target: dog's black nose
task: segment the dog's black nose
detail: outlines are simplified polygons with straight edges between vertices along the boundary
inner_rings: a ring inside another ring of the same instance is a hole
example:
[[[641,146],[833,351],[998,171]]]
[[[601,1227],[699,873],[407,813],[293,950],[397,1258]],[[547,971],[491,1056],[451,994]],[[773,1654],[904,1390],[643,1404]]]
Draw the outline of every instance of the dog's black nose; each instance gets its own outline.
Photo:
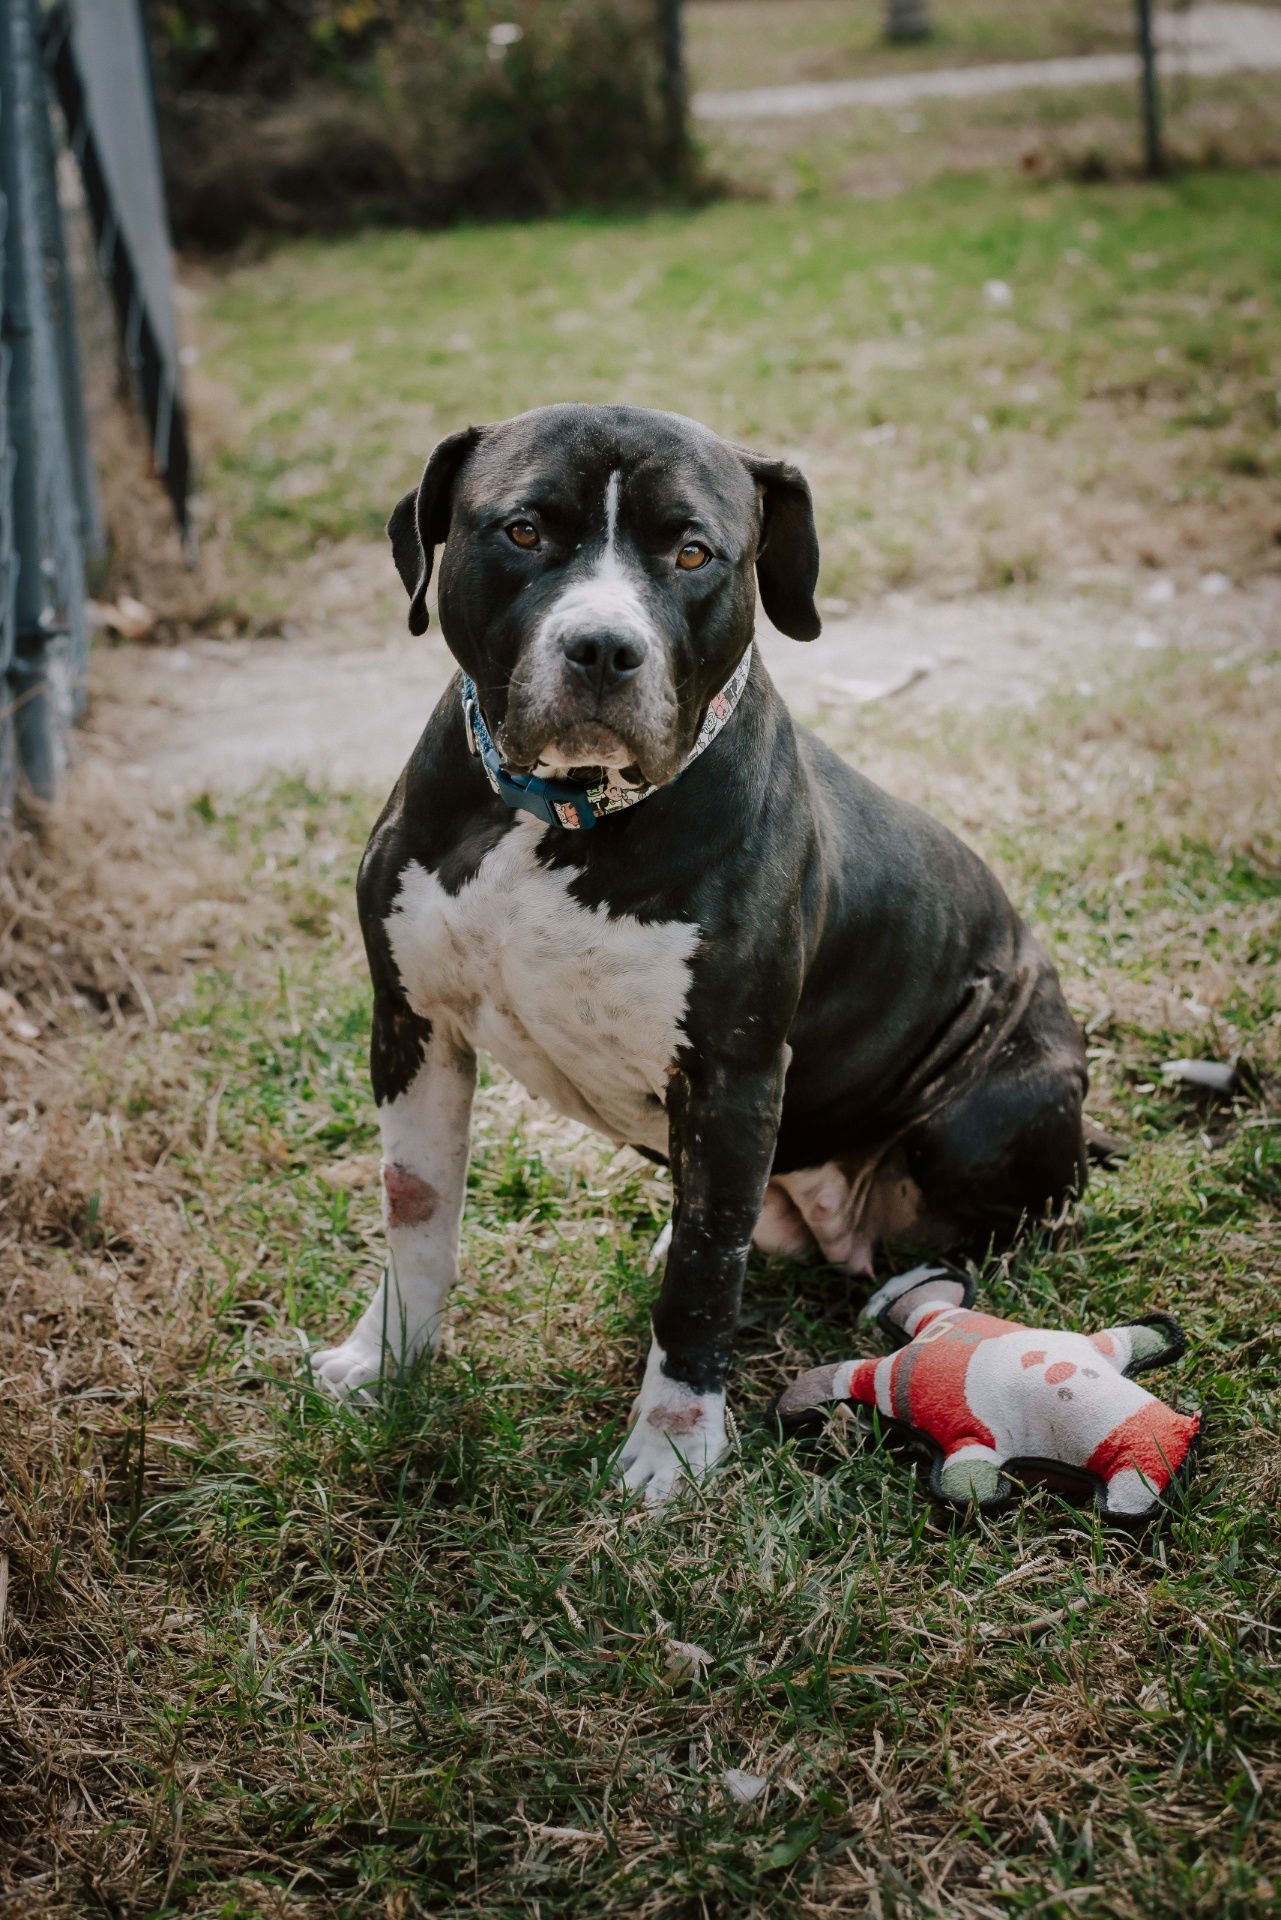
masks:
[[[643,663],[646,651],[643,641],[606,632],[580,632],[566,637],[562,642],[563,652],[573,675],[582,679],[599,695],[612,689],[635,674]]]

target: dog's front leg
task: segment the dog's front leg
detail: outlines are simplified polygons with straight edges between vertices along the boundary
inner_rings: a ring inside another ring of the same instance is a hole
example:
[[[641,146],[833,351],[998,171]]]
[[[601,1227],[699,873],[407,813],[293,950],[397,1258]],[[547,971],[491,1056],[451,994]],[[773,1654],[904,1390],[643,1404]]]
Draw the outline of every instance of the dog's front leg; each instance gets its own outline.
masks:
[[[460,1040],[380,997],[375,1006],[372,1054],[382,1149],[383,1210],[389,1257],[383,1278],[359,1321],[343,1344],[314,1357],[315,1377],[336,1397],[353,1393],[408,1365],[423,1349],[433,1344],[441,1315],[458,1270],[458,1235],[465,1190],[471,1108],[476,1074],[474,1053]]]
[[[682,1473],[697,1477],[714,1464],[726,1447],[725,1386],[733,1351],[747,1257],[771,1165],[781,1107],[785,1060],[782,1051],[764,1069],[682,1069],[671,1076],[668,1101],[675,1206],[671,1243],[662,1284],[652,1317],[652,1343],[632,1429],[619,1455],[618,1472],[625,1486],[655,1503],[666,1498]]]

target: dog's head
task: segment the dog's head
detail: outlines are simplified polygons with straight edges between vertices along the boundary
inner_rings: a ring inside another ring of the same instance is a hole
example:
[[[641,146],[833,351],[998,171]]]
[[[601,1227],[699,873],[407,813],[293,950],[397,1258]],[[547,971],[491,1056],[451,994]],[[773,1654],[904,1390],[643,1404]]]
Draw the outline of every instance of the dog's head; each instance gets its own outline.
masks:
[[[692,420],[663,412],[620,406],[557,405],[449,435],[433,451],[418,487],[399,502],[388,524],[396,566],[411,597],[409,629],[424,632],[435,548],[443,543],[438,603],[446,642],[474,683],[503,762],[515,770],[558,774],[605,766],[658,785],[675,777],[691,751],[709,702],[730,676],[753,636],[756,582],[771,622],[794,639],[812,640],[821,627],[814,603],[819,554],[808,485],[796,468],[732,445]]]

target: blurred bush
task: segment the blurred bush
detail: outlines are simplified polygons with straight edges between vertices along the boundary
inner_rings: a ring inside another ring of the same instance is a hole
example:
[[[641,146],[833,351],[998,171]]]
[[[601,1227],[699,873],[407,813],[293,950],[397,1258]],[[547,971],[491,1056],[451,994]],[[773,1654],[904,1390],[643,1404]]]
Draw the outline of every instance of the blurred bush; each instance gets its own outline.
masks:
[[[363,222],[441,224],[466,216],[534,216],[571,208],[644,204],[691,189],[692,160],[664,92],[656,0],[286,0],[170,0],[151,9],[157,92],[173,227],[177,243],[221,249],[255,230],[335,232]]]

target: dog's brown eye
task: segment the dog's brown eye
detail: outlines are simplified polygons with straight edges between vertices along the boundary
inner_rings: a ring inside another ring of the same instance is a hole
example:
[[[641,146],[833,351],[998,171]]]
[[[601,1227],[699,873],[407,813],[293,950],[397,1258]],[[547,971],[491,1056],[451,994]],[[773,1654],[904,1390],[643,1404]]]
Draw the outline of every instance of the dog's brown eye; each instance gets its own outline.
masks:
[[[521,549],[530,550],[539,546],[539,534],[533,523],[527,520],[518,520],[509,524],[506,529],[509,538]]]
[[[683,570],[695,570],[705,565],[711,558],[710,551],[699,542],[689,542],[682,547],[677,556],[676,565]]]

